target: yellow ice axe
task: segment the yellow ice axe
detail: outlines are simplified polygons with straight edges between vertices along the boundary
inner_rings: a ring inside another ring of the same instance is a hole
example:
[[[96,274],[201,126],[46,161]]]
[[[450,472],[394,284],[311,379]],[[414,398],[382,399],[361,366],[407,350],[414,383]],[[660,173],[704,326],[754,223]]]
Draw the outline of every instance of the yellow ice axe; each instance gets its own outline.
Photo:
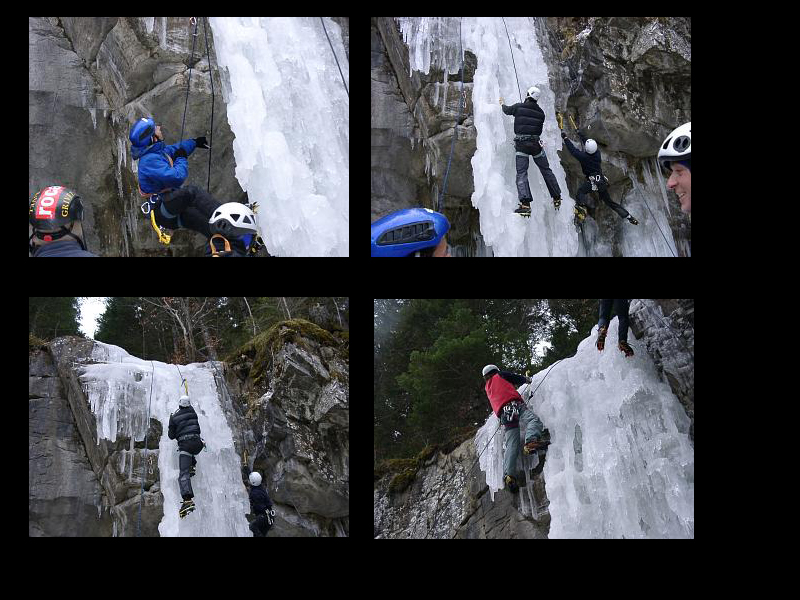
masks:
[[[570,113],[569,118],[573,126],[573,127],[577,132],[577,127],[573,118],[571,114]]]

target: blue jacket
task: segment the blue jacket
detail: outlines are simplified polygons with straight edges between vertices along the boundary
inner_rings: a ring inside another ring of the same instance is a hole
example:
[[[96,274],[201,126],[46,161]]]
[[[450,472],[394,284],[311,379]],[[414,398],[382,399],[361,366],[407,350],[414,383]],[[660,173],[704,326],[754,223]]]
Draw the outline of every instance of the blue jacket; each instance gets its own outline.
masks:
[[[157,193],[168,188],[172,189],[181,187],[188,175],[188,161],[182,157],[175,159],[175,154],[180,147],[190,156],[196,148],[194,139],[188,139],[173,145],[167,146],[161,141],[144,148],[132,147],[131,153],[134,160],[139,159],[138,174],[140,190],[145,193]],[[171,166],[167,155],[173,159],[174,164]]]

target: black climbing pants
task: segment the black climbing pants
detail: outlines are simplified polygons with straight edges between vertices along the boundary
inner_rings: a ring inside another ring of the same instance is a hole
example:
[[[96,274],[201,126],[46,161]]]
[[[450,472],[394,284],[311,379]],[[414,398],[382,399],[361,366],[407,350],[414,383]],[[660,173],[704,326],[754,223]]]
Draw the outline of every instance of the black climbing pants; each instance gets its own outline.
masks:
[[[187,439],[179,443],[179,465],[180,469],[179,482],[181,496],[184,501],[193,498],[193,490],[191,484],[191,468],[196,465],[196,460],[194,456],[200,452],[203,448],[203,444],[200,437]]]
[[[628,211],[619,204],[614,202],[608,193],[606,181],[602,181],[596,184],[598,195],[602,201],[618,214],[621,218],[627,218],[629,215]],[[586,181],[577,191],[577,204],[591,208],[593,203],[590,199],[589,195],[593,190],[590,182]],[[595,217],[593,211],[591,216]]]
[[[207,238],[211,237],[208,221],[216,208],[222,204],[207,192],[195,186],[189,185],[181,188],[160,194],[160,200],[155,210],[156,220],[159,225],[169,229],[186,228],[201,233]]]
[[[629,308],[630,300],[626,299],[601,299],[599,305],[599,328],[607,327],[610,321],[612,307],[619,320],[618,335],[619,341],[627,341],[627,337],[629,326]]]
[[[560,188],[554,174],[550,168],[547,156],[543,149],[537,156],[532,156],[518,151],[516,154],[516,183],[519,200],[528,203],[532,200],[528,177],[529,157],[533,158],[534,162],[539,169],[552,199],[561,198]]]

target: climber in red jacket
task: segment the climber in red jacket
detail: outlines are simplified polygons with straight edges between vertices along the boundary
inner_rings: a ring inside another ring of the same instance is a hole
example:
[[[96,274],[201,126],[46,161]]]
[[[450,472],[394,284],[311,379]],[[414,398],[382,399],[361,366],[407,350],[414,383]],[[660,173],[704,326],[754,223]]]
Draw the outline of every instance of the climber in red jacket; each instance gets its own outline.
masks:
[[[511,492],[516,492],[518,488],[516,474],[516,463],[520,450],[520,424],[525,434],[524,452],[528,455],[547,446],[547,442],[542,441],[544,427],[540,419],[525,403],[517,391],[517,387],[531,382],[530,378],[508,372],[500,371],[496,365],[487,365],[483,370],[483,376],[486,382],[485,389],[494,413],[500,420],[505,429],[506,452],[504,458],[504,482]]]

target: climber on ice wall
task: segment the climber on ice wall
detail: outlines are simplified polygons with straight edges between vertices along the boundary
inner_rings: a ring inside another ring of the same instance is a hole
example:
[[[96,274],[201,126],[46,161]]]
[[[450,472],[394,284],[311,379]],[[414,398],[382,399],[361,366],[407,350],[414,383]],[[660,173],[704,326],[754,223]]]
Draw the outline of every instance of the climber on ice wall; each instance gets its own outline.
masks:
[[[500,420],[505,429],[504,482],[512,493],[518,490],[518,477],[516,471],[516,464],[520,451],[520,427],[524,432],[525,438],[524,453],[530,454],[546,447],[550,443],[543,439],[544,427],[540,419],[526,404],[517,391],[517,387],[532,382],[530,378],[504,371],[500,371],[496,365],[486,365],[483,370],[486,393],[495,414]]]
[[[553,202],[555,210],[560,209],[561,199],[561,191],[555,176],[550,168],[547,156],[540,138],[545,120],[545,114],[538,104],[540,89],[534,86],[528,89],[525,101],[511,106],[506,106],[500,97],[500,105],[505,114],[514,116],[514,124],[516,159],[516,182],[520,206],[514,211],[524,216],[530,216],[530,205],[532,201],[532,195],[528,179],[529,156],[540,170]]]
[[[200,436],[201,432],[197,415],[187,394],[180,397],[178,410],[170,416],[169,422],[168,437],[177,440],[178,444],[180,470],[179,481],[180,491],[183,501],[179,510],[181,519],[196,509],[193,499],[194,495],[191,483],[191,477],[195,475],[196,462],[195,456],[204,449],[204,444]]]

